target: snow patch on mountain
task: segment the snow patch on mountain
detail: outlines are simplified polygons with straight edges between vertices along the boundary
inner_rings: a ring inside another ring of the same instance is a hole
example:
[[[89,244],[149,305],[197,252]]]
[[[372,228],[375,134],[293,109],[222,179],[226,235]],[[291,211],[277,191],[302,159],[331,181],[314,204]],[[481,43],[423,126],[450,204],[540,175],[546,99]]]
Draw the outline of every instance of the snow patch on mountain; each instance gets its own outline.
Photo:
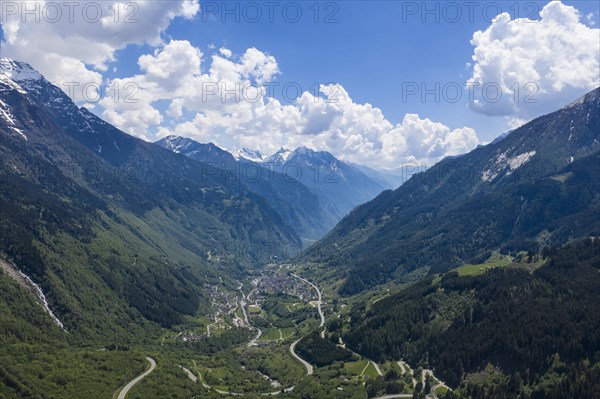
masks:
[[[41,88],[41,83],[45,81],[44,77],[37,71],[28,64],[24,62],[16,61],[5,57],[0,59],[0,82],[5,84],[18,91],[22,94],[33,93],[38,93]]]
[[[184,138],[177,136],[172,135],[164,138],[163,141],[165,143],[164,147],[176,153],[180,153],[188,148],[193,143],[188,140],[184,140]]]
[[[510,150],[497,155],[494,159],[493,165],[482,172],[481,179],[488,182],[494,180],[500,173],[508,168],[506,175],[509,175],[526,163],[529,162],[532,157],[536,155],[536,151],[532,151],[520,154],[510,158],[506,155]]]
[[[7,86],[9,90],[15,90],[22,94],[27,94],[27,92],[18,84],[11,79],[0,69],[0,92],[6,91],[3,86]]]
[[[259,150],[255,150],[247,148],[238,148],[234,147],[230,152],[237,161],[244,159],[252,162],[261,163],[265,161],[267,157]]]
[[[28,64],[23,62],[15,61],[11,59],[4,57],[0,59],[0,73],[5,75],[9,78],[15,82],[35,81],[41,79],[42,75],[34,69]]]
[[[508,165],[510,169],[510,171],[513,171],[517,169],[529,161],[532,157],[536,155],[536,151],[532,151],[530,152],[524,153],[508,159]]]
[[[286,163],[294,153],[296,151],[293,151],[286,149],[282,147],[274,154],[267,158],[266,163],[274,164],[279,165]]]
[[[25,135],[23,130],[20,129],[15,127],[11,127],[11,129],[20,135],[23,139],[28,140],[27,136]]]
[[[8,128],[9,128],[17,133],[26,140],[28,140],[27,136],[24,134],[23,130],[16,127],[15,120],[13,115],[10,110],[9,106],[0,99],[0,119],[5,121]]]
[[[577,107],[586,103],[596,102],[599,101],[600,93],[599,89],[596,89],[582,96],[576,100],[562,108],[562,110],[564,110]]]

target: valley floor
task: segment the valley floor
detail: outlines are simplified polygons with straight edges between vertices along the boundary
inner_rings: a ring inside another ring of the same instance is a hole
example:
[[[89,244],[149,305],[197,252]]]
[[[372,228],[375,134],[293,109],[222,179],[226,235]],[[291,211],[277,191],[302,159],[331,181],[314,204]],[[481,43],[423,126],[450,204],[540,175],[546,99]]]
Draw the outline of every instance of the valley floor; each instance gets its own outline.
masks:
[[[237,290],[229,290],[222,286],[213,286],[209,288],[214,314],[207,319],[192,320],[176,332],[166,332],[161,341],[158,370],[131,388],[126,398],[160,397],[160,385],[168,381],[174,392],[179,392],[177,397],[202,393],[203,397],[243,396],[247,397],[276,396],[294,398],[308,395],[312,398],[368,398],[366,384],[369,380],[384,379],[401,391],[378,398],[395,398],[412,397],[416,384],[425,385],[425,378],[431,378],[432,388],[426,397],[435,398],[437,393],[448,388],[433,376],[430,370],[414,371],[402,361],[379,364],[348,350],[339,336],[336,340],[338,348],[351,354],[348,359],[318,366],[305,359],[296,347],[307,337],[315,332],[324,342],[336,339],[326,326],[327,319],[342,319],[347,317],[345,303],[338,299],[328,298],[320,287],[299,275],[300,271],[289,265],[271,265],[257,271],[244,282],[238,282]]]

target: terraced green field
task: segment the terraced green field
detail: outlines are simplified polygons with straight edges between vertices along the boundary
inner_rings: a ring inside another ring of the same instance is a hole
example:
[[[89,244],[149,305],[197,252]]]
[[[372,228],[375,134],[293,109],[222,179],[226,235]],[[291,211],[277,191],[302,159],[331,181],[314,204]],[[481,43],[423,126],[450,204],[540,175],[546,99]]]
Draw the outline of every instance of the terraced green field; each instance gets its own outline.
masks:
[[[455,269],[458,272],[459,276],[474,276],[483,274],[487,270],[494,268],[501,267],[506,267],[510,265],[513,259],[510,256],[502,255],[495,251],[490,257],[490,258],[483,263],[474,265],[472,264],[467,264]]]

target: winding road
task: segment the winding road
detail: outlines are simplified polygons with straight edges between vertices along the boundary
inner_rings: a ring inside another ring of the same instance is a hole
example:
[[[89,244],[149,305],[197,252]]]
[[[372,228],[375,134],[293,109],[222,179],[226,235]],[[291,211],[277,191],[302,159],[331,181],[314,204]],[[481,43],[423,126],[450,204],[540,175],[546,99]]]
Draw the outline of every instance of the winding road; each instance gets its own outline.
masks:
[[[425,396],[429,399],[431,398],[435,398],[435,393],[438,388],[444,388],[448,390],[452,390],[446,384],[437,378],[435,376],[432,370],[428,369],[424,369],[422,372],[422,382],[423,386],[425,385],[425,381],[427,377],[427,376],[431,376],[435,383],[437,380],[437,383],[432,386],[430,392]]]
[[[242,291],[243,283],[238,282],[239,284],[238,289],[242,295],[242,299],[239,302],[243,315],[244,321],[249,329],[257,331],[257,335],[246,345],[249,347],[256,346],[258,341],[262,335],[262,329],[255,327],[250,324],[248,315],[245,308],[247,303],[247,299],[246,294]]]
[[[146,357],[146,360],[150,363],[150,367],[144,372],[137,377],[132,380],[122,389],[116,399],[125,399],[126,396],[130,389],[138,383],[145,377],[151,373],[156,367],[156,361],[150,357]]]
[[[292,276],[309,285],[316,290],[318,299],[316,302],[317,304],[317,309],[321,320],[320,323],[319,328],[324,327],[325,321],[324,313],[323,313],[321,305],[322,305],[322,293],[316,285],[309,281],[299,276],[294,273],[291,273]],[[314,371],[313,366],[309,363],[296,354],[295,349],[296,346],[301,339],[298,339],[290,345],[290,352],[292,356],[303,364],[307,370],[307,375],[312,375]],[[322,330],[320,333],[321,338],[324,338],[325,330]]]
[[[409,365],[403,361],[398,361],[397,363],[399,367],[400,367],[402,371],[401,374],[405,374],[407,371],[411,376],[413,388],[415,388],[417,383],[417,381],[413,376],[413,371]]]
[[[204,389],[213,390],[218,393],[222,395],[235,396],[245,396],[246,394],[242,393],[238,393],[226,391],[211,387],[210,385],[206,384],[202,378],[201,374],[198,374],[198,378],[192,371],[180,365],[178,366],[185,372],[189,379],[196,383],[197,383],[199,380]],[[282,393],[282,392],[287,393],[294,391],[295,386],[284,389],[260,394],[262,396],[276,396]]]
[[[301,277],[294,273],[291,273],[292,276],[309,285],[316,290],[318,298],[317,303],[317,308],[321,319],[320,328],[324,327],[325,319],[322,309],[322,293],[316,285],[308,280]],[[431,393],[427,394],[429,398],[436,389],[442,387],[447,389],[451,389],[437,378],[434,375],[432,370],[424,369],[421,377],[423,385],[427,375],[430,375],[438,383],[432,387]],[[295,352],[295,346],[301,340],[296,340],[290,347],[290,353],[307,368],[308,375],[313,374],[313,366],[298,356]],[[397,364],[401,369],[403,374],[408,372],[412,375],[413,371],[408,364],[400,360]],[[380,397],[375,399],[388,399],[413,397],[409,394],[394,394]],[[369,362],[363,371],[364,372],[369,364],[373,364],[376,371],[379,376],[382,376],[383,374],[377,363],[369,360]],[[417,385],[417,380],[413,377],[412,378],[413,387]],[[320,331],[321,338],[325,338],[325,330]],[[340,346],[346,347],[340,337]]]
[[[185,372],[189,379],[196,383],[198,379],[190,370],[180,365],[178,366]]]
[[[309,363],[307,362],[296,354],[295,349],[296,346],[301,339],[297,340],[291,344],[290,348],[290,352],[293,357],[304,365],[307,370],[307,375],[311,375],[313,374],[314,370],[313,366]]]
[[[317,308],[320,316],[321,322],[319,327],[323,327],[325,323],[325,319],[324,314],[321,307],[322,303],[322,294],[318,287],[316,285],[309,281],[293,273],[291,273],[291,275],[300,280],[308,284],[316,290],[318,298],[317,304]]]

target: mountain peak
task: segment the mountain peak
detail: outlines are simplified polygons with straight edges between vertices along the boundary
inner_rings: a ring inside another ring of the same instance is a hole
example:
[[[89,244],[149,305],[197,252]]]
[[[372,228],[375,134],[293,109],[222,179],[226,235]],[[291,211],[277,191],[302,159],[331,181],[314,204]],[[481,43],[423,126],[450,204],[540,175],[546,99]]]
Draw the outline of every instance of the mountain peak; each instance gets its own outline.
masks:
[[[3,74],[15,82],[34,81],[42,79],[43,77],[41,74],[28,64],[24,62],[13,60],[9,58],[4,57],[0,59],[0,74]]]
[[[282,146],[279,150],[269,157],[266,161],[269,163],[282,164],[287,162],[287,161],[293,153],[294,152],[283,147]]]
[[[293,151],[293,152],[288,159],[297,158],[303,159],[308,162],[324,165],[335,165],[339,161],[334,155],[327,151],[319,151],[303,146]]]
[[[265,161],[265,155],[261,151],[256,149],[252,149],[245,147],[239,148],[235,147],[230,151],[234,158],[238,161],[244,159],[253,162],[259,163]]]
[[[587,93],[563,108],[564,109],[574,108],[575,107],[583,104],[596,102],[600,101],[600,87],[599,87]]]
[[[302,147],[299,147],[295,150],[293,152],[294,155],[308,156],[311,157],[318,153],[322,153],[320,152],[318,152],[305,146],[300,146]]]
[[[307,161],[313,161],[322,164],[327,164],[336,162],[337,160],[332,154],[326,151],[316,151],[310,148],[304,146],[300,146],[293,151],[282,147],[275,153],[268,158],[266,162],[278,164],[283,164],[293,159],[303,159]]]
[[[197,146],[202,145],[193,140],[185,137],[174,135],[169,135],[158,141],[156,143],[176,153],[180,153],[182,151],[192,146]]]

